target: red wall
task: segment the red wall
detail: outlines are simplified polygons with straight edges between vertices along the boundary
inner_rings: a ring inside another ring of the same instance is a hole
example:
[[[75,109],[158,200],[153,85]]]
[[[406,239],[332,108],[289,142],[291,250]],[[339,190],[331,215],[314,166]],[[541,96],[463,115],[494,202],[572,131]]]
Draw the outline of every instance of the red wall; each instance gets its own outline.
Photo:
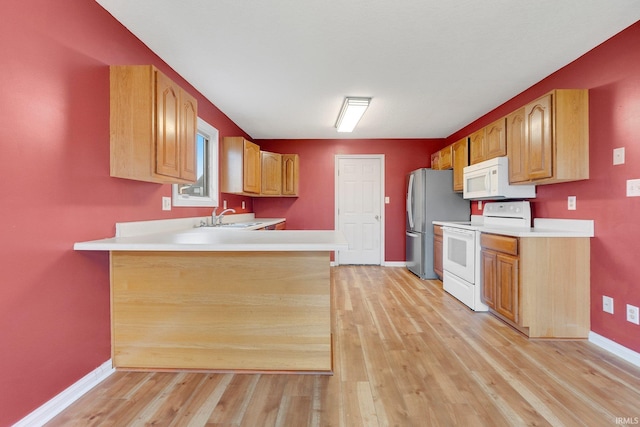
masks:
[[[412,170],[423,167],[429,167],[431,154],[445,145],[443,139],[405,139],[401,140],[387,139],[367,140],[356,139],[334,140],[255,140],[263,149],[283,153],[299,153],[301,166],[299,198],[265,199],[254,199],[254,211],[261,217],[286,217],[288,229],[334,229],[335,191],[335,154],[385,154],[385,191],[391,202],[385,206],[385,261],[405,261],[405,175]]]
[[[115,222],[206,215],[211,209],[176,208],[170,212],[161,211],[161,196],[170,196],[170,186],[109,178],[109,103],[108,64],[155,64],[198,98],[200,115],[225,135],[247,135],[163,63],[93,0],[3,0],[1,5],[0,50],[3,54],[0,78],[0,169],[5,183],[0,205],[0,271],[0,426],[16,422],[110,358],[108,257],[105,253],[73,252],[73,242],[112,236]],[[634,263],[640,235],[636,219],[640,200],[624,198],[624,180],[638,177],[639,163],[640,73],[640,24],[635,26],[450,138],[451,142],[553,87],[587,87],[591,89],[591,179],[585,182],[541,187],[535,205],[537,216],[595,218],[597,235],[592,244],[593,330],[639,352],[638,328],[624,321],[622,302],[640,305],[639,287],[640,265]],[[430,153],[444,146],[443,140],[308,140],[302,141],[259,141],[269,149],[301,153],[301,198],[255,201],[255,212],[262,216],[286,216],[291,228],[333,228],[333,154],[386,154],[386,194],[392,199],[386,210],[386,260],[404,259],[404,175],[410,170],[427,165]],[[616,315],[601,315],[600,296],[603,292],[616,299]],[[626,146],[627,165],[610,167],[612,147]],[[238,209],[242,200],[248,200],[247,211],[252,211],[251,199],[222,194],[230,206]],[[569,194],[578,196],[578,210],[571,214],[564,209]]]
[[[640,326],[626,322],[626,304],[640,306],[640,264],[638,260],[640,249],[640,198],[626,198],[626,179],[640,179],[640,21],[572,63],[556,72],[495,110],[448,138],[449,144],[555,88],[589,88],[590,150],[590,180],[537,187],[538,198],[531,200],[535,217],[595,219],[595,236],[591,243],[591,330],[637,352],[640,352]],[[627,162],[623,165],[612,166],[613,148],[625,147]],[[602,312],[602,295],[614,297],[614,315]],[[570,194],[577,196],[577,210],[567,211],[567,198]],[[477,210],[474,205],[472,210],[475,214]]]
[[[4,183],[0,206],[1,265],[0,310],[0,427],[16,422],[110,358],[108,254],[104,253],[73,252],[73,242],[113,236],[115,222],[210,214],[210,209],[176,208],[170,212],[161,211],[161,197],[171,195],[170,186],[109,178],[109,64],[155,64],[198,98],[200,115],[219,130],[221,136],[244,134],[239,128],[170,69],[96,3],[90,0],[3,0],[0,9],[0,50],[2,57],[0,72],[0,171]],[[230,200],[232,206],[241,199],[236,197]]]

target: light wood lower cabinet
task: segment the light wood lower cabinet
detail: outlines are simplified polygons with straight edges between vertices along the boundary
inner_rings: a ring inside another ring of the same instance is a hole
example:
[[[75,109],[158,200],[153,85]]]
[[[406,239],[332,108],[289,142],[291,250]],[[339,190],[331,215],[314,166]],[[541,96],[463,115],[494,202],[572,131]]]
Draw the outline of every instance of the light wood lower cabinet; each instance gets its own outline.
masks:
[[[111,252],[112,358],[115,368],[138,370],[232,370],[332,372],[331,293],[330,252],[115,252]]]
[[[513,237],[490,235],[483,235],[481,258],[482,262],[483,282],[482,297],[484,302],[492,309],[513,322],[519,323],[519,279],[518,270],[519,266],[518,247],[518,239]]]
[[[434,267],[434,271],[441,281],[443,277],[443,234],[442,227],[438,225],[434,225],[434,240],[433,247]]]
[[[283,221],[278,223],[261,228],[256,229],[255,231],[259,231],[276,230],[285,230],[286,228],[286,221]]]
[[[514,237],[481,233],[482,293],[483,301],[489,306],[491,312],[532,338],[587,338],[590,328],[590,238],[530,237]]]

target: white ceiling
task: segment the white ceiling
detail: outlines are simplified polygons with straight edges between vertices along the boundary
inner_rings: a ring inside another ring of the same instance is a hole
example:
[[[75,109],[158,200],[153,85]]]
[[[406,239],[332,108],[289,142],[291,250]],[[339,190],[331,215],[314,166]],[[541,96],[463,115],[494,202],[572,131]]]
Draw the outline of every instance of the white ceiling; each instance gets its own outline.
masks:
[[[640,0],[630,0],[235,0],[95,0],[253,138],[439,138],[448,136],[580,56],[640,19]],[[373,98],[369,109],[353,134],[337,133],[334,125],[344,96],[369,96]]]

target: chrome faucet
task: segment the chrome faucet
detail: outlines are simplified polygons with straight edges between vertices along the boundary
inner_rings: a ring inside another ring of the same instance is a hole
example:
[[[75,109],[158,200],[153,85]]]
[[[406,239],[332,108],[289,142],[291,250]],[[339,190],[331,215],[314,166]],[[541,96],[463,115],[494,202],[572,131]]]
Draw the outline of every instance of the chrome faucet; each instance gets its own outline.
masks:
[[[230,212],[235,214],[236,210],[231,208],[223,210],[218,216],[217,211],[217,207],[215,207],[212,213],[212,226],[218,226],[222,224],[222,220],[225,214]]]

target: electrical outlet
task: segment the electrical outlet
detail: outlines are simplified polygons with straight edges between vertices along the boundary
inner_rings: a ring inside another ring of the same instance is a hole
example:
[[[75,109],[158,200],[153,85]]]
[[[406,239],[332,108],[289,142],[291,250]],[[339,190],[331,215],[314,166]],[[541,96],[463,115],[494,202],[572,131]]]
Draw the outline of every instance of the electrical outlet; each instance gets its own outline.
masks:
[[[245,201],[242,201],[241,206],[241,207],[243,210],[247,208],[246,207]]]
[[[576,210],[576,196],[568,196],[568,210]]]
[[[626,320],[637,325],[640,325],[639,309],[638,307],[627,304],[626,307]]]
[[[162,197],[162,210],[166,211],[170,211],[171,209],[171,197]]]
[[[223,209],[227,209],[227,201],[225,200],[223,200]]]
[[[613,298],[607,296],[603,296],[602,299],[603,311],[612,314],[614,313],[614,302]]]
[[[478,201],[477,204],[478,210],[482,210],[483,206],[483,202],[482,201]]]
[[[640,197],[640,179],[631,179],[626,181],[627,186],[626,189],[626,196],[629,197]]]
[[[613,165],[620,165],[625,163],[625,150],[624,146],[619,148],[615,148],[613,151]]]

